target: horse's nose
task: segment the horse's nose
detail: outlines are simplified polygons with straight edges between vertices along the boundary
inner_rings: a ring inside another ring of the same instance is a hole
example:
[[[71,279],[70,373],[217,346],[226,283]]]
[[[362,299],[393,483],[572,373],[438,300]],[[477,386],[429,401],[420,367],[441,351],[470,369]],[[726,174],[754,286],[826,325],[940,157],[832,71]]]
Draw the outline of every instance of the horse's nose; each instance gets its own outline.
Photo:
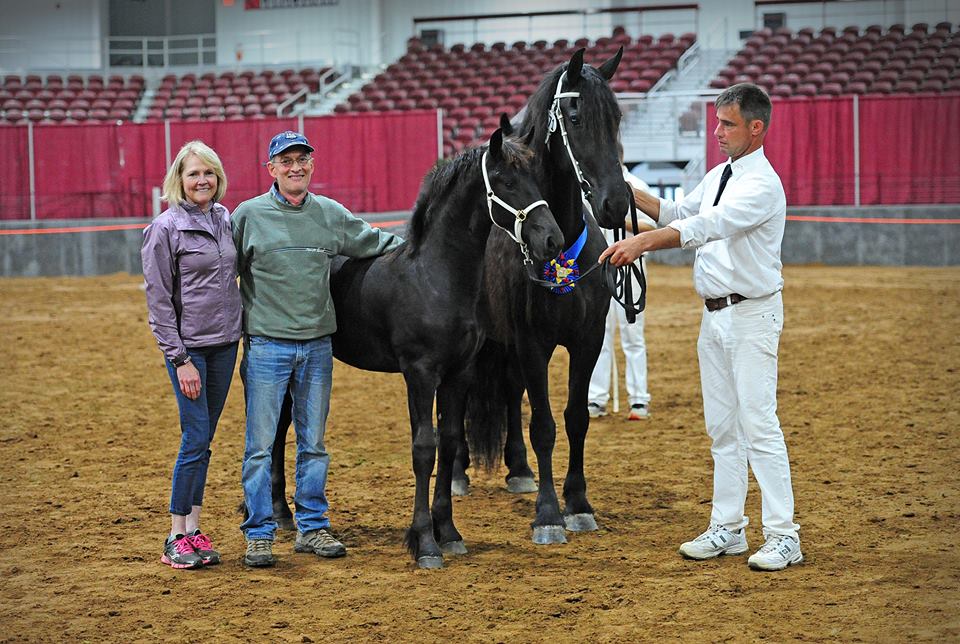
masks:
[[[628,194],[624,192],[605,196],[601,203],[602,213],[602,217],[598,218],[600,225],[606,228],[622,227],[624,224],[624,220],[629,210]]]

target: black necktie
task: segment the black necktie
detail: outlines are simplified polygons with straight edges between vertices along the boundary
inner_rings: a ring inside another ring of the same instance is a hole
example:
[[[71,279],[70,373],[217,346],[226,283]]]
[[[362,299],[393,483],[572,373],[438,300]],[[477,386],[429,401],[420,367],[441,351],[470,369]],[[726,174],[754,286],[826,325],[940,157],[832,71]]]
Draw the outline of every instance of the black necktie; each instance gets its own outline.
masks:
[[[732,175],[732,167],[729,163],[725,165],[722,173],[718,191],[714,202],[713,206],[717,205],[723,192],[726,185],[729,179]]]

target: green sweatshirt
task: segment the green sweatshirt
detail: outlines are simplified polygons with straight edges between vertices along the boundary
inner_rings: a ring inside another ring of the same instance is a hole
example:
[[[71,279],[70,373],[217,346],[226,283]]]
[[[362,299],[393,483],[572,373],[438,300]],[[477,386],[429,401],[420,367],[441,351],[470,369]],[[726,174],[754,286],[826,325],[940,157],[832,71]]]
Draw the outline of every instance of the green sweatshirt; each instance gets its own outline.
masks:
[[[336,201],[309,193],[301,206],[294,206],[280,202],[270,192],[241,203],[230,216],[236,252],[243,311],[243,327],[246,334],[293,340],[309,340],[336,332],[336,317],[329,286],[330,263],[334,254],[360,258],[379,255],[404,243],[401,237],[371,227]]]

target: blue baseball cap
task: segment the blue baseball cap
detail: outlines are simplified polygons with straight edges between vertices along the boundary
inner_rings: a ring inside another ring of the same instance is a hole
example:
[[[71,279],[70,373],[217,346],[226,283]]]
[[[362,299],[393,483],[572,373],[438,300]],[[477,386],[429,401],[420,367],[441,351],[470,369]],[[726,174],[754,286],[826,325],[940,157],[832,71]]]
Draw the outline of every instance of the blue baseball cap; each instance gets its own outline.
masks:
[[[303,134],[289,130],[280,133],[274,136],[271,141],[268,150],[268,160],[294,146],[300,146],[305,147],[311,152],[315,151]]]

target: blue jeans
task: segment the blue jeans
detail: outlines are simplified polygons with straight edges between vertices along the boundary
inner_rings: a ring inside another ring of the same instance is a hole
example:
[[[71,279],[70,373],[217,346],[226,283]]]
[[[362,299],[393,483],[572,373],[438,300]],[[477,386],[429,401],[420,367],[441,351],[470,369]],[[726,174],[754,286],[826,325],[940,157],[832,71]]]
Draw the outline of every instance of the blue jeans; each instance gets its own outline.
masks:
[[[285,340],[261,336],[251,336],[247,339],[240,370],[245,387],[246,409],[246,441],[242,471],[242,483],[248,517],[241,526],[247,539],[273,539],[277,525],[273,518],[271,484],[272,451],[283,399],[289,387],[293,400],[293,419],[296,432],[295,520],[299,531],[304,532],[329,527],[325,489],[330,457],[324,448],[324,436],[329,407],[333,365],[331,339],[327,336],[311,340]]]
[[[201,506],[211,452],[210,448],[221,413],[224,407],[232,379],[239,345],[235,342],[225,345],[186,350],[199,373],[201,381],[200,396],[192,401],[181,392],[175,366],[170,361],[166,363],[178,404],[181,428],[181,444],[173,473],[170,514],[189,515],[193,506]]]

